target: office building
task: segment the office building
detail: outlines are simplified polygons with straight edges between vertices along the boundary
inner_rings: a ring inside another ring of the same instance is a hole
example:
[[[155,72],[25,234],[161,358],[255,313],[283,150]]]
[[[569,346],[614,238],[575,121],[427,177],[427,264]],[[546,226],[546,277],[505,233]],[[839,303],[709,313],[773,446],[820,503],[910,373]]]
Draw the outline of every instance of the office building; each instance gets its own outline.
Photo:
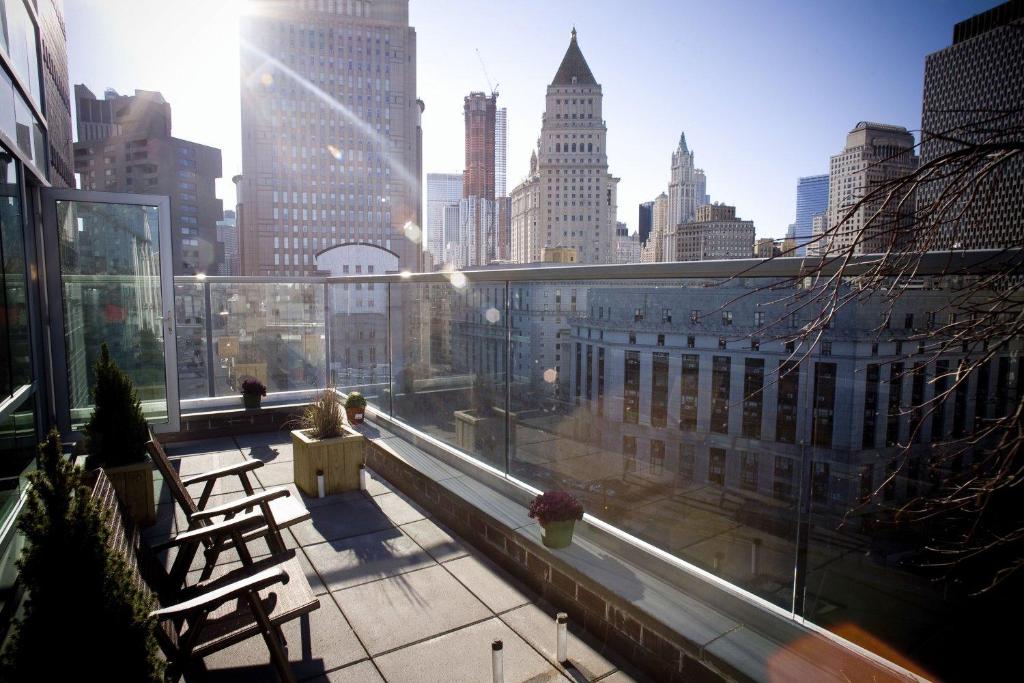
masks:
[[[829,186],[829,174],[812,176],[798,178],[796,201],[796,218],[793,236],[797,250],[792,256],[806,256],[806,246],[812,237],[812,220],[814,215],[823,213],[827,211],[829,198],[828,190]]]
[[[825,235],[814,246],[813,252],[827,254],[852,254],[877,253],[883,251],[891,244],[909,239],[914,205],[911,200],[898,207],[899,201],[891,201],[883,207],[887,193],[877,193],[865,199],[880,184],[893,181],[915,170],[918,165],[914,137],[904,127],[861,121],[848,135],[844,150],[830,159],[828,211],[816,236]]]
[[[650,201],[639,204],[638,221],[638,239],[641,244],[645,244],[650,236],[652,225],[654,201]]]
[[[241,201],[245,205],[240,241],[244,275],[308,275],[316,272],[316,254],[335,245],[355,242],[372,244],[396,253],[402,268],[417,270],[421,261],[420,194],[421,117],[423,106],[416,94],[416,31],[409,26],[409,0],[337,3],[303,0],[297,3],[265,3],[258,13],[244,14],[241,21],[242,170]]]
[[[681,223],[693,221],[698,207],[708,203],[706,192],[706,178],[704,172],[694,167],[694,152],[688,149],[685,133],[681,133],[677,148],[672,152],[671,177],[668,190],[668,226],[670,230]]]
[[[219,270],[220,275],[236,276],[240,274],[240,268],[238,246],[238,228],[236,218],[236,212],[232,210],[224,210],[223,220],[217,221],[217,240],[222,245],[223,257]]]
[[[531,156],[530,175],[512,191],[512,259],[519,263],[539,262],[543,247],[558,245],[576,247],[579,263],[606,263],[614,259],[613,246],[617,209],[617,179],[609,173],[606,147],[607,133],[602,111],[603,93],[580,49],[574,29],[566,52],[553,80],[547,87],[545,107],[538,146]]]
[[[1024,2],[1007,2],[955,25],[952,45],[927,56],[925,66],[922,118],[921,165],[962,148],[960,141],[976,143],[1002,139],[1019,140],[1024,116]],[[944,213],[929,209],[949,190],[949,177],[926,181],[920,185],[917,194],[918,220],[924,228],[924,234],[938,238],[927,249],[978,249],[1015,247],[1024,243],[1024,160],[1019,155],[1004,162],[978,186],[979,191],[965,211],[965,200],[951,202]]]
[[[665,242],[668,231],[668,210],[669,204],[668,195],[663,192],[653,201],[652,211],[651,230],[647,239],[642,246],[641,262],[650,263],[664,261]]]
[[[751,258],[754,250],[755,230],[753,222],[737,218],[735,207],[717,203],[704,205],[697,208],[695,220],[679,224],[668,235],[665,241],[664,261],[688,261]]]
[[[217,274],[223,257],[217,238],[217,222],[223,218],[223,202],[216,197],[216,179],[222,176],[221,150],[172,136],[171,106],[159,92],[138,90],[132,95],[121,95],[109,88],[102,99],[98,99],[85,85],[77,84],[75,90],[78,139],[74,145],[75,171],[80,174],[81,189],[140,194],[165,195],[170,198],[171,242],[174,274]]]
[[[463,177],[462,173],[427,173],[427,202],[426,243],[436,265],[445,263],[444,255],[447,243],[456,238],[458,229],[457,210],[463,195],[462,181]],[[456,212],[454,221],[446,221],[447,210],[455,206]]]

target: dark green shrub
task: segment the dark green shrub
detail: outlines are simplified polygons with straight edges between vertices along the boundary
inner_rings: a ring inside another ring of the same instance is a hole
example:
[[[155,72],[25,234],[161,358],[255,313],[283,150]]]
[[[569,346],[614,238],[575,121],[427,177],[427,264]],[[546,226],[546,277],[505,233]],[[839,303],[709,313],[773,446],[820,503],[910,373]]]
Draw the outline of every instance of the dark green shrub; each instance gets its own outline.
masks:
[[[83,484],[82,470],[62,457],[59,434],[53,429],[39,451],[38,470],[30,475],[31,490],[17,524],[28,544],[17,564],[27,595],[23,616],[15,622],[0,662],[0,681],[102,680],[107,681],[161,681],[163,666],[149,613],[153,606],[135,584],[131,573],[122,557],[109,548],[101,510],[90,498],[90,489]]]
[[[147,425],[131,379],[120,369],[110,355],[108,347],[105,343],[101,346],[101,354],[95,365],[96,384],[93,389],[94,409],[84,429],[86,450],[89,455],[85,466],[90,469],[100,466],[113,467],[141,461],[146,457],[146,444],[149,438]]]

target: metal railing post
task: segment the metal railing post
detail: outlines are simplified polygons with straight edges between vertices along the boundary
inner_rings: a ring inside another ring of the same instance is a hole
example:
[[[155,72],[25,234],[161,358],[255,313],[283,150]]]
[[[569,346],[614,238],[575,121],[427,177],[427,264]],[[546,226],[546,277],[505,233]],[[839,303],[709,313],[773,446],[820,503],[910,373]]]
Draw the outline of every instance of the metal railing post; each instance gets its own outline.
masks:
[[[512,453],[512,433],[513,425],[511,414],[512,372],[511,368],[512,362],[512,349],[511,340],[512,330],[511,325],[510,284],[507,280],[504,284],[505,288],[504,305],[505,337],[505,403],[504,407],[505,413],[505,472],[506,476],[510,474],[510,469]]]
[[[202,283],[204,294],[205,324],[206,340],[206,354],[208,389],[208,396],[212,398],[216,396],[215,376],[213,342],[213,328],[212,321],[213,317],[212,304],[212,296],[210,288],[210,283]]]
[[[392,308],[391,283],[387,283],[387,296],[386,300],[387,312],[387,354],[388,360],[387,373],[388,395],[388,405],[387,409],[389,417],[394,418],[394,398],[393,365],[394,367],[392,328],[393,323]]]
[[[325,388],[333,386],[333,381],[331,367],[331,318],[330,314],[331,308],[331,289],[329,284],[324,281],[323,286],[324,337],[325,384]]]

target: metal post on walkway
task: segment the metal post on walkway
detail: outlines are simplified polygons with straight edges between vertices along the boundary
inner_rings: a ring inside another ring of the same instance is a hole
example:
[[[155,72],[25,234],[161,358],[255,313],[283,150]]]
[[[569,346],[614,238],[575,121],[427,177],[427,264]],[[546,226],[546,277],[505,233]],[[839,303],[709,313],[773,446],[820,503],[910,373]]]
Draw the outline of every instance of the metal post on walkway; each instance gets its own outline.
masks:
[[[503,643],[501,639],[497,639],[492,642],[492,679],[493,683],[504,683],[503,666]]]
[[[564,612],[559,612],[556,617],[556,644],[557,662],[562,663],[567,662],[567,623],[568,615]]]

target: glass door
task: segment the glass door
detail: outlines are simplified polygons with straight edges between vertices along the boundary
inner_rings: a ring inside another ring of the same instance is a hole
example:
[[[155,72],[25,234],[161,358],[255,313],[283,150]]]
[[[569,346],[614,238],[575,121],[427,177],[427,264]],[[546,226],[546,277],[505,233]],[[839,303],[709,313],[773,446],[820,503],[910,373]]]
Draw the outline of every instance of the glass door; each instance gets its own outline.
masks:
[[[80,430],[92,411],[91,389],[94,382],[94,365],[105,342],[114,360],[133,380],[144,414],[155,432],[177,431],[180,426],[174,329],[169,206],[168,197],[55,189],[43,192],[51,341],[53,357],[54,397],[58,421],[64,433]]]

